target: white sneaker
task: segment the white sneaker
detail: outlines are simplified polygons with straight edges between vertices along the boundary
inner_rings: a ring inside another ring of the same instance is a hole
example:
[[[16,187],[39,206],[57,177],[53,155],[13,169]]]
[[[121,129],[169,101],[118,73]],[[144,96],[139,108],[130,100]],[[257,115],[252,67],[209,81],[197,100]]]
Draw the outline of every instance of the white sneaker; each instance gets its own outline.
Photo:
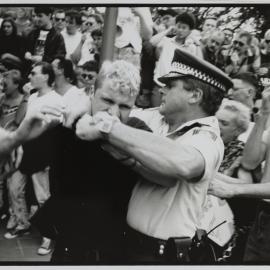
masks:
[[[13,229],[9,229],[8,232],[7,231],[4,235],[4,238],[9,239],[14,239],[14,238],[22,236],[30,233],[30,228],[24,228],[26,229],[21,228],[20,229],[18,225],[17,227]]]
[[[39,247],[37,251],[38,255],[45,255],[49,254],[52,250],[51,245],[51,239],[44,237],[42,239],[42,243],[40,247]]]

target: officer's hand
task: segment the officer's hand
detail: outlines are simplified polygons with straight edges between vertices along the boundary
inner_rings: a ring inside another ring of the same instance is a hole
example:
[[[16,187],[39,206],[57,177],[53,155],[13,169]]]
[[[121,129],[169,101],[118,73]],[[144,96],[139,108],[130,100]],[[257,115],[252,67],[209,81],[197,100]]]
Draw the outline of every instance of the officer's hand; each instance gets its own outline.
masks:
[[[66,110],[64,114],[64,121],[63,125],[66,127],[71,128],[74,121],[78,119],[80,117],[85,114],[90,113],[91,109],[91,102],[90,97],[86,95],[83,91],[78,91],[78,93],[71,94],[66,97],[65,98],[65,102]]]
[[[213,195],[220,198],[232,198],[234,195],[234,184],[229,184],[219,180],[215,180],[211,182],[209,186],[208,193],[209,194]]]
[[[99,130],[96,126],[95,122],[93,119],[93,117],[88,114],[84,114],[77,123],[76,126],[76,134],[80,139],[84,140],[91,141],[101,138],[102,136]]]

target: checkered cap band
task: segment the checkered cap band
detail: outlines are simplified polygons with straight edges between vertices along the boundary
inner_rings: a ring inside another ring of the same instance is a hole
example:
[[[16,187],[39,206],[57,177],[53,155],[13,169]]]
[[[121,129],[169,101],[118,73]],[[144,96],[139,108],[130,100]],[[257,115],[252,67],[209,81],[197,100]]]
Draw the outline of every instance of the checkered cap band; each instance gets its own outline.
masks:
[[[189,66],[182,63],[177,62],[173,62],[171,66],[171,69],[170,74],[174,73],[194,76],[195,77],[201,80],[218,88],[225,92],[226,90],[226,89],[225,85],[220,82],[213,77],[199,70]]]

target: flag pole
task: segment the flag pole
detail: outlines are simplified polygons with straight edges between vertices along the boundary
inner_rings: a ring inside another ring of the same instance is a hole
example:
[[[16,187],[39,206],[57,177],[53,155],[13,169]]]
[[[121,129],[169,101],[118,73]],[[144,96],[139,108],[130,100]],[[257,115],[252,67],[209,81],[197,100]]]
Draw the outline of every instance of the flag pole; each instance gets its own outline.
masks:
[[[118,13],[118,8],[114,7],[108,7],[110,8],[106,8],[105,14],[104,25],[103,38],[101,51],[100,62],[100,66],[101,66],[103,62],[107,60],[112,61],[114,56],[114,47],[116,31],[116,24]]]

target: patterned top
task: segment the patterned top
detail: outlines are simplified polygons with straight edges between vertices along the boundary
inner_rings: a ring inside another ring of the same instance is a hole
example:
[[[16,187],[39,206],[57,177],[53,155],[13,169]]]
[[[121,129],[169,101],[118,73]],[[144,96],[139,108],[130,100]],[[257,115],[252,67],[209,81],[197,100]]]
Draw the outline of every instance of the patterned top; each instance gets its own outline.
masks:
[[[232,141],[225,145],[225,149],[224,156],[223,160],[219,169],[219,172],[227,174],[227,173],[224,172],[226,171],[228,172],[239,158],[242,157],[242,153],[244,148],[245,143],[237,139],[236,139]],[[239,166],[235,166],[236,169]]]

